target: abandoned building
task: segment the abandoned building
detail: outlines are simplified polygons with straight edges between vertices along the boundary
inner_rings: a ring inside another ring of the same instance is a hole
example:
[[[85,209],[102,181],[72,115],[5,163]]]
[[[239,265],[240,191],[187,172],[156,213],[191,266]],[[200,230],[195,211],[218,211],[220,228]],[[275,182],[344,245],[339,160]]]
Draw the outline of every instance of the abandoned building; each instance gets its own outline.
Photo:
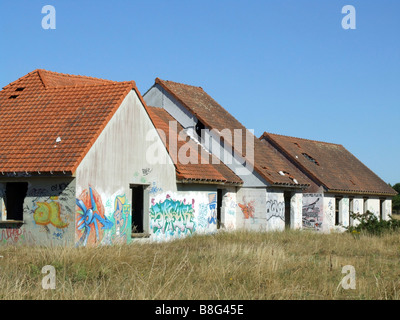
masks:
[[[303,228],[321,229],[328,231],[332,229],[342,230],[350,225],[358,223],[351,218],[350,213],[362,214],[369,211],[380,219],[387,220],[392,213],[392,199],[397,193],[344,147],[342,145],[274,134],[264,132],[260,139],[263,143],[276,149],[305,174],[314,182],[313,187],[308,188],[303,195]]]
[[[220,229],[230,230],[243,229],[262,231],[309,228],[330,231],[336,224],[349,224],[348,212],[356,208],[361,211],[366,207],[386,219],[390,213],[391,199],[395,192],[350,154],[339,147],[334,150],[299,141],[289,143],[277,136],[265,134],[259,139],[205,92],[202,88],[158,79],[142,97],[134,81],[118,82],[89,77],[64,74],[42,70],[35,70],[4,87],[0,94],[0,115],[2,119],[0,134],[0,244],[22,244],[52,246],[89,246],[127,243],[143,236],[152,241],[164,241],[183,237],[197,233],[212,233]],[[302,149],[300,155],[291,149],[297,143]],[[341,161],[335,163],[327,161],[333,157]],[[337,218],[332,211],[339,207]],[[342,173],[337,168],[347,168]]]

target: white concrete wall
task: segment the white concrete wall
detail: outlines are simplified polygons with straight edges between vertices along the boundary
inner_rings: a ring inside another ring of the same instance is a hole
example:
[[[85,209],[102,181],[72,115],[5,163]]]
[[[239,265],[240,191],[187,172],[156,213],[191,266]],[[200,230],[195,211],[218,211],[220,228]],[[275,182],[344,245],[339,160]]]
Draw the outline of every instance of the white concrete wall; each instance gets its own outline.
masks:
[[[303,194],[299,192],[295,192],[292,196],[291,201],[291,229],[302,229],[302,210]]]
[[[348,197],[343,197],[339,202],[339,222],[341,226],[345,227],[349,227],[350,223],[350,218],[349,214],[350,210],[350,202]]]
[[[324,219],[322,231],[328,233],[332,231],[335,227],[335,205],[336,207],[335,200],[335,196],[328,194],[324,194],[324,207],[323,205],[324,211],[324,216],[323,221]]]
[[[238,205],[237,203],[236,192],[236,188],[234,187],[226,187],[228,188],[224,188],[223,195],[221,214],[221,227],[226,230],[235,230],[236,228],[236,223],[237,217],[236,219]]]
[[[130,208],[132,196],[130,184],[149,184],[146,193],[148,197],[161,193],[165,190],[176,191],[176,171],[167,152],[139,98],[135,91],[131,91],[126,97],[119,108],[100,135],[79,166],[76,172],[76,198],[88,197],[89,185],[99,198],[99,204],[106,218],[113,223],[112,227],[106,228],[98,241],[93,235],[88,243],[97,244],[104,244],[115,243],[114,239],[122,237],[122,233],[130,239],[130,224],[126,221],[122,222],[128,226],[121,230],[116,229],[117,223],[115,215],[118,205],[123,205],[125,218],[131,221]],[[158,157],[164,159],[164,164],[154,163],[155,156],[150,151],[158,151]],[[150,204],[150,200],[145,205],[145,228],[149,228],[147,214]],[[76,230],[76,240],[82,239],[81,231]],[[154,140],[147,141],[148,133]],[[126,216],[129,211],[129,217]]]
[[[379,219],[380,219],[380,202],[379,198],[375,197],[369,197],[367,201],[366,202],[366,207],[364,208],[364,212],[368,211],[367,210],[371,212]]]
[[[389,220],[391,215],[392,215],[392,201],[391,199],[387,199],[383,202],[383,206],[382,219],[385,220]]]

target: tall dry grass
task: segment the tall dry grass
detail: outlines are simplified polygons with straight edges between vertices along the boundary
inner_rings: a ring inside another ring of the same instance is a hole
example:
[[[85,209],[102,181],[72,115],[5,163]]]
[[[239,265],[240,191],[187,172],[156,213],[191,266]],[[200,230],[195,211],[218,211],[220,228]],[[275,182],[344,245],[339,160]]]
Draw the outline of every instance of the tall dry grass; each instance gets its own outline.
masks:
[[[0,247],[0,292],[0,299],[173,299],[213,299],[240,299],[386,299],[400,299],[400,236],[395,234],[378,237],[361,236],[357,240],[349,234],[318,234],[302,231],[294,231],[267,233],[237,232],[205,236],[196,236],[173,242],[159,244],[151,243],[133,243],[129,245],[92,248],[58,248]],[[339,285],[344,276],[341,272],[344,265],[353,265],[356,270],[356,290],[345,290]],[[56,270],[56,290],[43,290],[41,284],[44,275],[41,271],[44,265],[53,265]]]

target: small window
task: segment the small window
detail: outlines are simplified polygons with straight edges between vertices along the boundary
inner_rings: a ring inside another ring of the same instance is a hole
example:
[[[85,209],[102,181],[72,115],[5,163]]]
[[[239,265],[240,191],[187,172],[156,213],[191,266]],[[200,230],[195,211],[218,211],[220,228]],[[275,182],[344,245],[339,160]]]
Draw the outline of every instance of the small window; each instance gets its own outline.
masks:
[[[24,182],[25,183],[17,182],[15,183],[7,183],[6,186],[5,203],[7,220],[23,221],[23,206],[24,200],[26,196],[28,188],[28,183]]]

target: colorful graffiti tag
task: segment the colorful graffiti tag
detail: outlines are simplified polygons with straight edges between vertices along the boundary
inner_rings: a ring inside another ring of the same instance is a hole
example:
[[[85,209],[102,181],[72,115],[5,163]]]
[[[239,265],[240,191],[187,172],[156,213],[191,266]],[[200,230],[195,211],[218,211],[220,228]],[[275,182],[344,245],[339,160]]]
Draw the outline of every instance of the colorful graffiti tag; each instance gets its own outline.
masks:
[[[208,206],[210,211],[210,216],[208,219],[208,223],[209,225],[214,224],[214,225],[217,224],[217,193],[210,193],[209,195],[208,193],[209,202]]]
[[[104,208],[99,194],[89,186],[89,190],[85,189],[77,200],[76,198],[76,203],[79,209],[77,212],[77,218],[76,231],[79,238],[77,245],[85,245],[101,243],[100,242],[103,236],[103,231],[112,228],[113,223],[105,217]]]
[[[127,241],[127,233],[130,229],[130,205],[127,200],[125,195],[121,196],[116,196],[114,203],[114,211],[113,216],[114,220],[115,232],[113,236],[113,243],[123,243]]]
[[[36,224],[40,225],[45,226],[50,224],[57,228],[61,229],[66,227],[70,224],[63,221],[60,214],[61,213],[60,204],[54,201],[49,202],[37,202],[37,207],[33,215],[34,220]]]
[[[160,234],[170,236],[178,236],[191,234],[195,231],[194,212],[194,200],[191,204],[187,204],[185,200],[181,201],[177,201],[167,197],[163,202],[155,203],[151,206],[150,211],[151,227],[155,235]]]
[[[302,216],[303,228],[308,229],[312,229],[318,231],[322,230],[323,216],[323,194],[303,194],[303,201]]]

